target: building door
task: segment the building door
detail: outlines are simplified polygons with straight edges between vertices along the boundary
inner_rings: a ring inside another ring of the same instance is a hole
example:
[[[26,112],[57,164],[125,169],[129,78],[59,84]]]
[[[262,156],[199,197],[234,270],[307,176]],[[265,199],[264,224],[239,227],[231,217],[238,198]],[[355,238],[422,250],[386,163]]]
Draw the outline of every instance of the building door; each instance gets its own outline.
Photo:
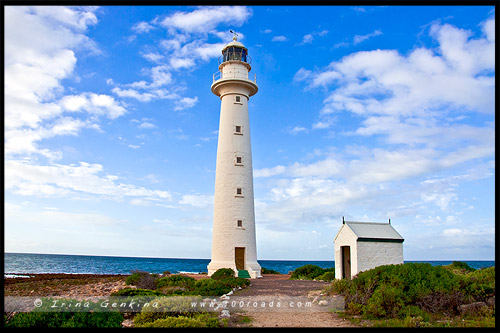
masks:
[[[236,269],[239,270],[243,270],[245,266],[245,248],[243,247],[236,247],[235,250],[235,261]]]
[[[350,253],[350,247],[348,246],[343,246],[342,248],[341,246],[342,252],[342,278],[350,280],[351,278],[351,272]]]

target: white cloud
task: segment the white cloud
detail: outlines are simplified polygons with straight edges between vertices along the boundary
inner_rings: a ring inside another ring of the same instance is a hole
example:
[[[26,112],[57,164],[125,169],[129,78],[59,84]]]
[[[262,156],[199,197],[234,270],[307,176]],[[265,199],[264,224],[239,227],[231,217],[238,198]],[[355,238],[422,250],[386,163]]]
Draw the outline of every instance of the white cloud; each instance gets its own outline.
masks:
[[[301,43],[304,44],[312,43],[312,42],[314,38],[312,34],[307,34],[303,36],[303,39]]]
[[[146,33],[154,29],[155,29],[155,27],[147,22],[142,21],[135,24],[131,29],[138,33]]]
[[[150,52],[146,53],[141,53],[142,56],[146,59],[152,62],[157,63],[164,58],[164,56],[158,53],[154,52]]]
[[[139,33],[146,33],[158,28],[167,30],[167,38],[160,41],[156,50],[150,47],[140,54],[145,58],[157,65],[150,68],[143,68],[141,72],[150,76],[150,81],[141,80],[125,84],[117,84],[111,81],[111,85],[115,85],[112,91],[117,95],[121,97],[133,98],[141,102],[149,102],[156,99],[171,99],[175,100],[174,110],[180,110],[192,107],[196,104],[198,98],[181,97],[176,93],[167,91],[164,87],[171,86],[175,83],[179,84],[175,79],[178,70],[191,71],[197,68],[200,63],[220,56],[222,49],[230,39],[230,35],[227,30],[217,31],[218,25],[240,26],[250,18],[252,13],[250,8],[237,6],[202,6],[190,11],[179,11],[162,18],[158,17],[149,22],[138,22],[132,29]],[[207,42],[209,36],[215,36],[223,40],[219,43],[211,43]],[[177,85],[172,90],[176,91],[183,90],[182,86]],[[239,33],[239,40],[244,38],[243,34]]]
[[[309,34],[304,35],[302,41],[297,45],[303,45],[312,43],[313,39],[314,41],[315,36],[319,36],[321,37],[326,35],[330,31],[326,30],[324,30],[317,32],[313,32]]]
[[[77,95],[64,95],[63,79],[72,78],[77,60],[76,53],[82,51],[90,51],[95,54],[100,52],[93,41],[83,34],[89,25],[96,25],[95,7],[32,7],[13,6],[6,7],[5,42],[5,79],[7,83],[5,91],[5,151],[10,158],[14,154],[39,154],[53,160],[61,157],[61,153],[40,147],[41,140],[56,136],[77,135],[82,128],[89,128],[100,130],[99,119],[103,116],[113,120],[127,111],[121,104],[108,95],[83,92]],[[79,112],[78,116],[73,113]]]
[[[116,94],[117,96],[122,97],[134,98],[142,102],[148,102],[155,98],[157,98],[157,96],[153,94],[148,92],[144,92],[142,93],[137,90],[133,89],[122,89],[118,87],[112,88],[112,92]]]
[[[194,105],[196,105],[198,101],[198,97],[196,96],[193,98],[185,97],[175,102],[175,104],[174,111],[178,111],[194,107]]]
[[[110,119],[114,119],[123,115],[126,113],[126,109],[112,97],[108,95],[89,93],[83,93],[79,95],[68,95],[63,97],[60,102],[62,108],[68,111],[73,112],[85,111],[93,115],[104,116]]]
[[[307,79],[310,88],[335,84],[339,87],[325,99],[324,114],[344,110],[363,115],[399,115],[412,116],[417,115],[426,116],[433,115],[432,111],[443,108],[452,111],[459,107],[466,110],[492,114],[494,107],[494,77],[490,76],[494,68],[494,43],[487,38],[467,39],[468,33],[448,25],[443,26],[433,25],[432,34],[440,44],[440,55],[429,49],[421,48],[413,50],[407,57],[403,56],[392,50],[361,51],[350,55],[337,62],[333,62],[325,69],[311,73],[306,77],[297,73],[303,80]]]
[[[311,76],[312,72],[312,71],[304,69],[305,68],[300,68],[296,73],[294,76],[293,80],[298,82],[306,80],[307,78]]]
[[[144,122],[142,122],[138,127],[141,129],[151,129],[156,128],[158,127],[154,124],[150,122],[146,121]]]
[[[60,24],[62,24],[78,30],[86,30],[89,25],[94,25],[98,22],[97,18],[94,13],[97,7],[91,7],[83,8],[76,10],[67,7],[59,6],[37,6],[29,8],[38,15],[37,16],[45,18],[48,22],[55,21]]]
[[[279,165],[277,166],[272,168],[268,168],[258,169],[253,171],[253,176],[256,177],[269,177],[281,174],[286,170],[286,167],[281,165]]]
[[[222,50],[227,43],[223,42],[224,43],[219,43],[211,44],[205,43],[196,47],[195,46],[194,52],[200,56],[205,61],[210,59],[211,58],[215,58],[220,56]]]
[[[202,208],[207,207],[213,205],[214,201],[214,196],[212,195],[201,195],[195,194],[197,195],[183,195],[182,199],[179,202],[180,204],[194,206],[192,207]]]
[[[276,42],[276,41],[279,42],[283,42],[288,40],[289,39],[285,36],[279,35],[281,36],[274,36],[271,41]]]
[[[336,119],[332,117],[319,121],[313,124],[312,128],[315,129],[326,129],[331,127],[336,121]]]
[[[289,131],[292,134],[297,134],[302,132],[306,132],[308,130],[304,127],[300,126],[296,126]]]
[[[48,207],[44,207],[44,210],[28,210],[24,207],[19,205],[8,203],[5,207],[6,220],[11,221],[21,221],[25,223],[33,224],[37,226],[38,230],[43,230],[44,227],[57,227],[63,225],[74,227],[83,227],[83,228],[91,226],[110,226],[115,225],[120,222],[102,214],[90,213],[85,213],[62,211],[57,208]]]
[[[169,63],[170,61],[170,66],[175,69],[183,68],[187,68],[194,67],[195,65],[195,63],[193,59],[185,58],[170,58]]]
[[[206,33],[214,29],[221,23],[228,24],[238,27],[242,25],[252,14],[250,9],[246,7],[236,6],[228,6],[212,7],[202,7],[190,12],[178,12],[168,16],[161,21],[161,25],[170,29],[175,29],[190,33]]]
[[[444,237],[457,238],[467,238],[473,236],[494,236],[495,233],[494,228],[449,228],[451,229],[447,229],[443,230],[442,234]]]
[[[80,195],[92,195],[106,197],[115,200],[120,200],[124,197],[140,197],[136,199],[147,199],[151,200],[155,199],[166,201],[171,200],[171,194],[166,191],[158,190],[152,190],[130,184],[122,183],[117,183],[119,176],[104,174],[104,169],[102,165],[98,164],[92,164],[81,162],[77,165],[68,165],[54,164],[47,166],[35,165],[27,162],[10,160],[5,162],[5,171],[6,179],[5,188],[19,195],[32,196],[57,196]]]
[[[353,38],[353,44],[356,45],[375,36],[382,35],[382,32],[379,30],[375,30],[374,32],[364,35],[355,35]]]

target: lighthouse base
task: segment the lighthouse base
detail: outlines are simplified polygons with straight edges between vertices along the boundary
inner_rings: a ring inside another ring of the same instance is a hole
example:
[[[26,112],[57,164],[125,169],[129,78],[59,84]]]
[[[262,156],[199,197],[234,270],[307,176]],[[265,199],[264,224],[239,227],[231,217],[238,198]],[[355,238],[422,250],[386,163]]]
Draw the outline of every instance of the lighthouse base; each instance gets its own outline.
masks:
[[[210,276],[214,273],[219,269],[223,268],[227,268],[231,269],[235,272],[235,276],[238,276],[238,270],[242,269],[248,271],[251,278],[261,278],[261,269],[260,265],[256,262],[250,262],[245,264],[243,268],[239,267],[238,269],[235,262],[227,261],[226,262],[222,261],[211,261],[207,267],[208,271],[208,276]]]

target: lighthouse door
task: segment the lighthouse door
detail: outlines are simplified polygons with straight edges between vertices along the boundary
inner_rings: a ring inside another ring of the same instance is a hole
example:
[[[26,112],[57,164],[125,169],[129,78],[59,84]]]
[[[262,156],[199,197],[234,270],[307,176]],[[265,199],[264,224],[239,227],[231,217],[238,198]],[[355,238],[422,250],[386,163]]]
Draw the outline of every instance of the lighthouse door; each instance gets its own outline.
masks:
[[[236,247],[235,250],[235,261],[236,269],[239,270],[244,270],[245,264],[245,248],[243,247]]]

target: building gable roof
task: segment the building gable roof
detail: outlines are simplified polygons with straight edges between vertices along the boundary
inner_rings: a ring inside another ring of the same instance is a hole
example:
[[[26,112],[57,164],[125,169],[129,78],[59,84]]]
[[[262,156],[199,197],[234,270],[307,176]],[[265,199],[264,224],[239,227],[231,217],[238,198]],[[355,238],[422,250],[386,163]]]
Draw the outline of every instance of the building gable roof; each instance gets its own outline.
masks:
[[[404,241],[404,238],[394,229],[390,223],[359,222],[353,222],[345,221],[345,223],[355,234],[358,238],[358,240],[389,241]]]

